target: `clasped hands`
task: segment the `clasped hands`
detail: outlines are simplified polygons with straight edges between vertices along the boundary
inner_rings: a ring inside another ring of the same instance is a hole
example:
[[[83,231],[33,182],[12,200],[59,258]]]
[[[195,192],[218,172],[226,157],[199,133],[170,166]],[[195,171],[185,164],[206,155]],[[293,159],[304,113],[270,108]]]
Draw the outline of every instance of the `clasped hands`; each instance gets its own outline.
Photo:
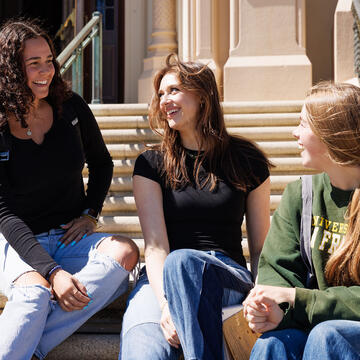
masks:
[[[248,322],[249,326],[253,331],[261,333],[275,329],[281,322],[284,316],[284,312],[278,305],[282,303],[288,303],[293,306],[295,299],[295,288],[289,288],[273,286],[260,285],[256,285],[251,291],[243,303],[244,308],[243,312],[245,318]]]
[[[295,288],[289,288],[273,286],[260,285],[256,285],[251,291],[243,303],[244,308],[243,312],[245,317],[248,322],[249,326],[253,331],[261,333],[275,329],[280,324],[285,314],[278,304],[284,303],[288,303],[293,306],[295,299]],[[177,348],[180,343],[175,327],[172,321],[167,301],[161,307],[162,312],[160,324],[164,335],[169,344]]]

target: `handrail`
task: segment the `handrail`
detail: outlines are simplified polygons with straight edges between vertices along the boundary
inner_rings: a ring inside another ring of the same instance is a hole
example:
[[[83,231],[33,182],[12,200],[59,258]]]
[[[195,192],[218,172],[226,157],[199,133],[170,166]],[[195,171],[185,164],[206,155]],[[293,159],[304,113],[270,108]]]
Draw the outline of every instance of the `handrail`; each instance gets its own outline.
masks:
[[[72,89],[82,96],[83,94],[83,51],[88,44],[92,41],[92,102],[94,104],[102,102],[102,14],[96,10],[91,19],[76,36],[66,47],[57,58],[60,65],[60,73],[63,74],[72,66]]]

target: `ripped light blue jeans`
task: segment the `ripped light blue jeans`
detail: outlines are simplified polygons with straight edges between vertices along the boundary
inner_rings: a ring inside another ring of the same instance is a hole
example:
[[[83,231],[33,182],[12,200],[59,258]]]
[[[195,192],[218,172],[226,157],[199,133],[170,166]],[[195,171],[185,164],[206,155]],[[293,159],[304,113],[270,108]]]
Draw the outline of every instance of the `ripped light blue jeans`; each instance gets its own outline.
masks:
[[[21,275],[34,269],[24,262],[0,233],[0,284],[9,299],[0,318],[0,360],[28,360],[34,354],[40,359],[44,358],[48,352],[63,341],[75,331],[94,314],[127,290],[129,273],[114,259],[97,251],[97,245],[110,234],[95,233],[82,240],[73,246],[69,245],[61,249],[57,247],[57,243],[64,233],[63,229],[54,229],[36,236],[37,240],[63,269],[72,274],[85,286],[93,301],[87,308],[70,312],[63,311],[57,303],[53,300],[49,289],[41,285],[15,286],[14,281]]]
[[[164,264],[163,276],[164,280],[164,292],[169,304],[170,313],[179,337],[185,360],[223,360],[222,307],[241,303],[253,285],[251,273],[227,256],[219,252],[182,249],[171,252],[168,256]],[[169,345],[164,336],[160,327],[161,312],[157,299],[148,282],[146,272],[142,269],[142,274],[135,288],[130,295],[127,309],[124,316],[120,345],[120,352],[119,359],[126,360],[177,360],[182,351]]]

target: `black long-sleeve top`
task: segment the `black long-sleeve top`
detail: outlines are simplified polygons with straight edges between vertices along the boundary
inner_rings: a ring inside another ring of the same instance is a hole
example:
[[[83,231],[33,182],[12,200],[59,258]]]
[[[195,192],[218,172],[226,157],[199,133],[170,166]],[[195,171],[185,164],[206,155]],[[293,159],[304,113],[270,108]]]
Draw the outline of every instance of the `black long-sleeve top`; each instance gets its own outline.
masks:
[[[54,109],[54,118],[52,126],[46,134],[42,143],[38,145],[31,139],[20,139],[13,136],[6,129],[4,136],[9,146],[9,160],[0,161],[0,231],[9,243],[27,263],[44,276],[57,264],[37,241],[34,235],[48,231],[53,228],[59,228],[61,224],[65,224],[80,215],[84,209],[90,208],[100,212],[111,181],[113,170],[112,160],[103,140],[96,121],[89,107],[79,95],[75,94],[64,102],[59,116]],[[86,161],[89,172],[89,179],[86,193],[84,188],[82,171]],[[2,160],[7,159],[3,155]]]

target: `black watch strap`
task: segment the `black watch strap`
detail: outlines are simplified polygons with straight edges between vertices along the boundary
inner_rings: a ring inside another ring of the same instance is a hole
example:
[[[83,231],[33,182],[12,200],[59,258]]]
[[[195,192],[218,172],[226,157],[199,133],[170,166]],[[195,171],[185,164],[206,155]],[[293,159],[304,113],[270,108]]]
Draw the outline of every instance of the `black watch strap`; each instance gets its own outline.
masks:
[[[88,215],[92,217],[97,220],[98,220],[99,216],[99,213],[93,209],[91,208],[87,208],[89,209],[85,209],[82,213],[82,215]]]

